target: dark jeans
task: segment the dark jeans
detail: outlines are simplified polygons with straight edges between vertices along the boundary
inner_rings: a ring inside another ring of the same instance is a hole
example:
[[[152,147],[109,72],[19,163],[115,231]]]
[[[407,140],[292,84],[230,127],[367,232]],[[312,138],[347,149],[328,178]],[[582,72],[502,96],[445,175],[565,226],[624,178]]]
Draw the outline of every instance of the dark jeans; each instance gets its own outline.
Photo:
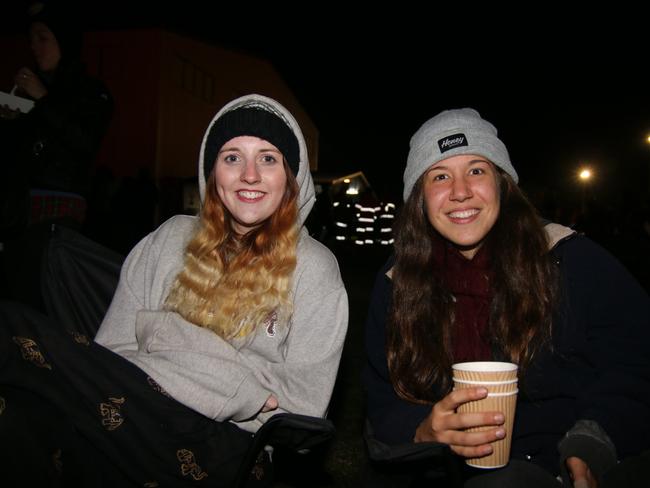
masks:
[[[469,480],[464,484],[464,488],[557,488],[563,485],[548,472],[536,465],[522,461],[512,460],[507,467],[490,473],[486,473]],[[627,458],[605,473],[599,488],[644,487],[650,487],[650,451],[646,451],[640,455]]]
[[[496,470],[487,470],[472,478],[465,482],[464,488],[558,488],[562,486],[560,482],[548,472],[542,468],[534,464],[523,461],[515,460],[511,460],[506,467]]]
[[[457,458],[458,463],[457,470],[451,469],[451,464],[443,465],[437,459],[424,463],[397,463],[393,465],[373,466],[367,465],[364,474],[363,486],[369,488],[422,488],[426,487],[451,488],[563,488],[562,483],[544,469],[534,464],[518,460],[511,460],[506,467],[496,470],[481,470],[462,467],[462,460]],[[605,474],[599,488],[644,487],[650,487],[650,450],[639,455],[624,460]]]

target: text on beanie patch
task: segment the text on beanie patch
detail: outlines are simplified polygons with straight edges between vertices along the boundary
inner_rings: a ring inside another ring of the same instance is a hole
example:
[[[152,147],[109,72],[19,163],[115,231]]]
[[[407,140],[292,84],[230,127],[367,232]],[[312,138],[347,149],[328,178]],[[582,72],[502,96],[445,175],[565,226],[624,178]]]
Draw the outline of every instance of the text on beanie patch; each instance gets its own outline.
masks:
[[[463,133],[457,133],[438,140],[438,145],[441,153],[443,153],[457,147],[464,146],[468,146],[467,138]]]

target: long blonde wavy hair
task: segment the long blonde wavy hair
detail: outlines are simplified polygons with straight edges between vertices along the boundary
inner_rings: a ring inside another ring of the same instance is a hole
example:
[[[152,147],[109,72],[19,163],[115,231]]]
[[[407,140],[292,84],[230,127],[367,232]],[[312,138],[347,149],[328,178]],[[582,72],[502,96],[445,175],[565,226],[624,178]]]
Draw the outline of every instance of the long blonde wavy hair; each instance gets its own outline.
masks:
[[[298,186],[294,176],[285,161],[284,166],[287,177],[285,193],[277,210],[257,228],[243,236],[237,235],[231,228],[232,217],[217,194],[214,169],[206,181],[206,199],[200,215],[199,227],[186,248],[184,266],[177,276],[165,301],[165,309],[176,312],[190,322],[213,331],[225,339],[249,335],[257,326],[275,319],[280,323],[287,321],[292,312],[291,288],[293,271],[296,265],[296,248],[299,234],[298,221]]]

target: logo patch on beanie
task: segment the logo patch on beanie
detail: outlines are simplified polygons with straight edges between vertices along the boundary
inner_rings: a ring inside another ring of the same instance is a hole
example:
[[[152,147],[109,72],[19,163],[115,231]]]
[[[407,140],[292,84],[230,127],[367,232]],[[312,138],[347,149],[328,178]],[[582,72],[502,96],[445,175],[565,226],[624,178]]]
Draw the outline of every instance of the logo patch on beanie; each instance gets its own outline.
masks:
[[[467,137],[462,133],[458,133],[446,137],[442,139],[438,140],[438,145],[441,153],[448,151],[457,147],[468,146]]]

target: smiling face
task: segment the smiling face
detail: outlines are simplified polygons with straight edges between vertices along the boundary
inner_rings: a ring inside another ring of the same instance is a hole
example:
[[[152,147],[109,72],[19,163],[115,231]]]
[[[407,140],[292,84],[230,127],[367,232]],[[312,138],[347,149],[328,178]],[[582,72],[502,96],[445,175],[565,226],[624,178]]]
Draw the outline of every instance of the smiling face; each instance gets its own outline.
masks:
[[[238,136],[225,143],[218,153],[214,168],[216,189],[221,200],[231,215],[233,230],[241,236],[258,227],[277,210],[283,198],[287,184],[287,178],[282,153],[272,144],[260,138],[251,136]]]
[[[500,212],[500,198],[496,167],[483,157],[472,155],[459,155],[440,161],[427,171],[424,176],[424,198],[426,214],[431,225],[445,238],[455,245],[466,258],[472,259],[482,244],[486,236],[495,224]]]

